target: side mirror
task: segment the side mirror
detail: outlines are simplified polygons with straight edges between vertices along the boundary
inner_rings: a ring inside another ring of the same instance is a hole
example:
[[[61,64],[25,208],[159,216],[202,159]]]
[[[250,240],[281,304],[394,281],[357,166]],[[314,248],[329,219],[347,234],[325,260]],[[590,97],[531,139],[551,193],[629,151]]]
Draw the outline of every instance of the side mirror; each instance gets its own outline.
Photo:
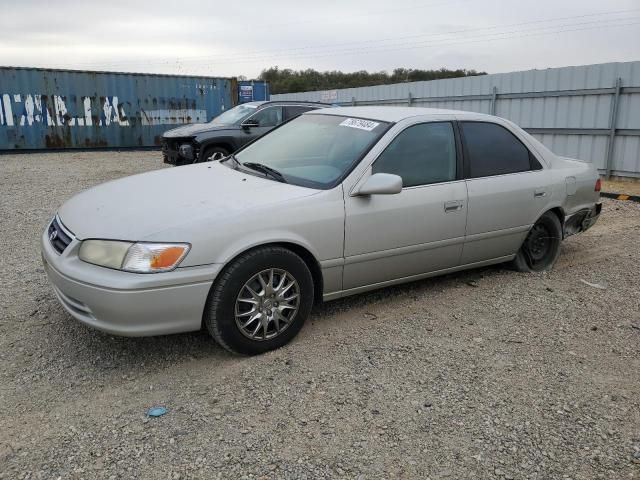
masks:
[[[259,127],[259,123],[257,120],[251,119],[247,119],[249,120],[245,120],[241,125],[244,129],[248,129],[252,127]]]
[[[401,192],[403,187],[402,178],[398,175],[383,173],[377,173],[370,176],[364,183],[355,193],[358,196],[381,194],[397,194]]]

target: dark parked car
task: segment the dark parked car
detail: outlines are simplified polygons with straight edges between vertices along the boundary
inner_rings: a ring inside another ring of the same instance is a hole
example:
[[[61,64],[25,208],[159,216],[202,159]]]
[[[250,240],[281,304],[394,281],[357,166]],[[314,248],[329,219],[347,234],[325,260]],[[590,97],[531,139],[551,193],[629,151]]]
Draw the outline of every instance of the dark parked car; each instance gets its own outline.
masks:
[[[248,143],[265,134],[280,124],[308,111],[331,106],[327,104],[312,102],[274,101],[264,101],[241,104],[221,114],[208,123],[188,125],[170,130],[163,134],[162,145],[164,162],[178,166],[206,161],[212,158],[223,158]]]

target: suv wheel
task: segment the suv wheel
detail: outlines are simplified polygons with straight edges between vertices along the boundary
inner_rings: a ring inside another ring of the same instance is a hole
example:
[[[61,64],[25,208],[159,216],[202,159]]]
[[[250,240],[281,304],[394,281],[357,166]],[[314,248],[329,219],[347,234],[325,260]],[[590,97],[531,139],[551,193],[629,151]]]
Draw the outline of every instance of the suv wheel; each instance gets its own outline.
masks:
[[[197,162],[202,162],[219,160],[229,155],[229,152],[225,148],[217,146],[209,147],[204,149],[202,154]]]

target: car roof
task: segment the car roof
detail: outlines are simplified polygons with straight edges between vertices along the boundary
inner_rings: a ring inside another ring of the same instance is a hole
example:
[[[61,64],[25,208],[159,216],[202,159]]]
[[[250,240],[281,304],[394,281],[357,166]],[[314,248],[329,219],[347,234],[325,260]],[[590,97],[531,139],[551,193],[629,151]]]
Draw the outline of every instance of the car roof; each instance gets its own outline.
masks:
[[[353,107],[337,107],[315,110],[306,114],[322,114],[342,116],[357,117],[388,122],[397,122],[409,118],[419,116],[448,116],[476,118],[480,116],[490,118],[491,116],[477,113],[454,110],[416,107],[377,106],[357,106]]]
[[[305,101],[283,100],[271,100],[267,101],[259,101],[247,102],[243,105],[250,105],[258,107],[263,107],[269,105],[292,105],[307,106],[311,106],[319,108],[326,108],[331,107],[331,104],[319,102]]]

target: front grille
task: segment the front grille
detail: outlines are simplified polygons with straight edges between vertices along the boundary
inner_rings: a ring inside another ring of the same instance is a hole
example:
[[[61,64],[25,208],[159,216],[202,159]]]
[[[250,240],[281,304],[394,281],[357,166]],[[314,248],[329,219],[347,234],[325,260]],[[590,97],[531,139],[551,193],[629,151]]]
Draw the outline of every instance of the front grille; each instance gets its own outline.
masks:
[[[184,143],[186,142],[182,139],[175,139],[171,138],[173,139],[163,139],[162,144],[162,148],[163,152],[177,152],[179,148],[180,144]]]
[[[178,154],[181,145],[186,144],[190,144],[196,153],[200,145],[191,138],[186,138],[177,138],[163,139],[161,145],[163,153],[171,153]]]
[[[71,233],[67,231],[61,225],[57,216],[56,216],[51,223],[48,229],[48,235],[51,245],[60,255],[71,242],[72,238],[69,234]]]

